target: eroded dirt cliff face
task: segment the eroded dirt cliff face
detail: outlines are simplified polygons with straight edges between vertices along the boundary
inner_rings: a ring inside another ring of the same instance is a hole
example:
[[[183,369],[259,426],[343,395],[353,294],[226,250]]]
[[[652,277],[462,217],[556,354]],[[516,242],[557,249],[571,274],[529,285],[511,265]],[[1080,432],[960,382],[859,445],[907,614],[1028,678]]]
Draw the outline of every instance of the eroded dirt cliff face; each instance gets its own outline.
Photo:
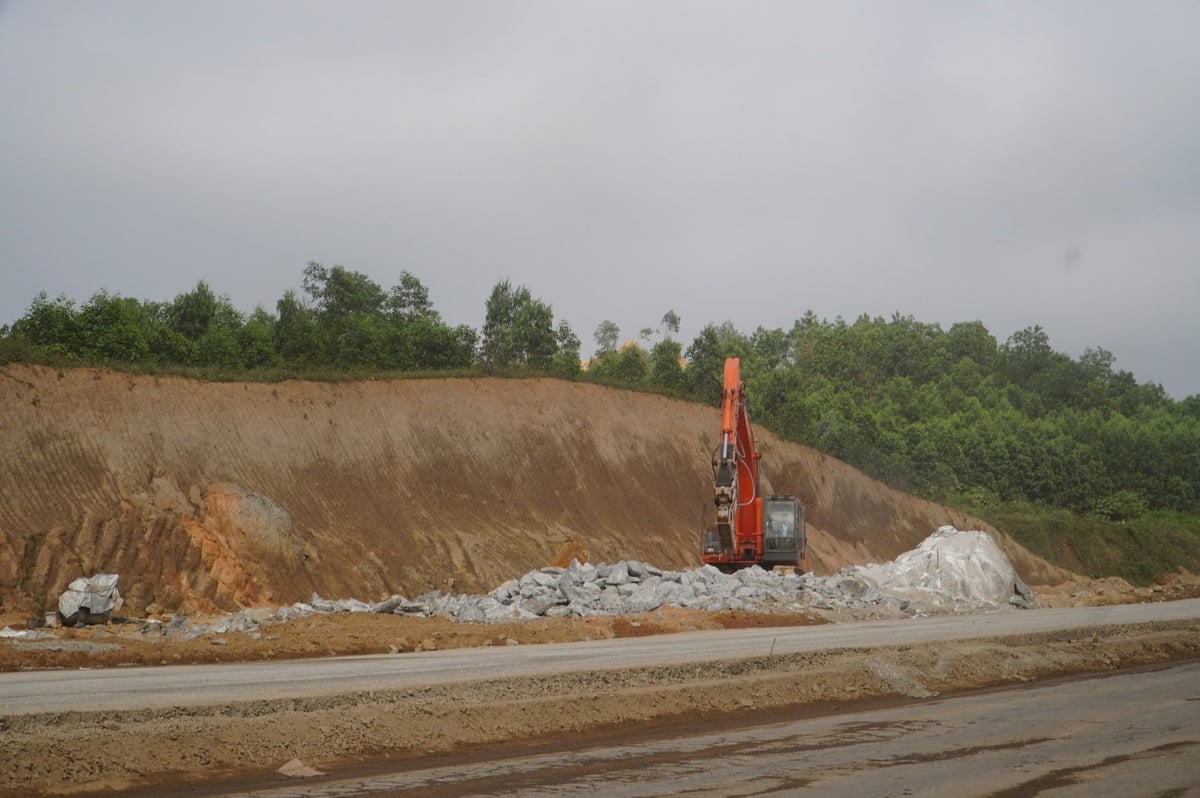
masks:
[[[700,512],[711,497],[709,462],[717,421],[715,409],[664,398],[554,380],[465,379],[262,384],[209,383],[181,378],[135,376],[101,370],[7,366],[0,375],[0,610],[47,610],[72,578],[99,572],[119,572],[127,612],[276,605],[320,595],[377,599],[396,592],[412,596],[430,590],[484,593],[509,578],[549,563],[566,542],[573,541],[596,562],[638,558],[671,569],[698,565]],[[825,573],[848,564],[891,559],[943,524],[987,529],[979,520],[890,490],[838,461],[760,431],[764,476],[774,491],[801,496],[810,514],[810,567]],[[1033,584],[1053,584],[1068,577],[1005,538],[1002,543],[1021,575]]]

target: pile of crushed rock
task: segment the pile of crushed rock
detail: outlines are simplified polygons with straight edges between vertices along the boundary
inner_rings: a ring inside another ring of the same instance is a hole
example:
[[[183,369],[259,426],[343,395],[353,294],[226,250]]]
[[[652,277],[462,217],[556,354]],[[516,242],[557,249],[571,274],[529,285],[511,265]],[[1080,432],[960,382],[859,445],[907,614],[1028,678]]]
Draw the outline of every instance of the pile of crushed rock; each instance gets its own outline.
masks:
[[[1038,606],[1036,598],[1016,574],[1007,558],[987,533],[944,526],[914,549],[887,563],[845,568],[831,576],[782,574],[751,567],[728,575],[709,565],[689,571],[666,571],[639,561],[620,561],[614,564],[571,563],[567,568],[545,567],[504,583],[487,595],[444,595],[437,590],[411,599],[396,595],[375,604],[352,599],[328,600],[314,594],[311,600],[279,608],[243,610],[207,625],[190,624],[181,616],[160,628],[165,635],[193,637],[208,632],[254,632],[258,625],[321,613],[368,612],[426,617],[440,616],[462,622],[493,623],[551,617],[643,614],[666,606],[709,611],[806,612],[832,619],[910,617]]]

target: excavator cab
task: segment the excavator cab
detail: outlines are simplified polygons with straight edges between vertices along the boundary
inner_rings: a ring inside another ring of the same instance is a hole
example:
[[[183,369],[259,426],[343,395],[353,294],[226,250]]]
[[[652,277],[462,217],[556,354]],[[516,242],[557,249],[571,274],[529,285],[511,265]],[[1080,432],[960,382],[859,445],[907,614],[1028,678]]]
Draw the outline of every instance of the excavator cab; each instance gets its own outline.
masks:
[[[743,548],[735,550],[723,542],[718,527],[708,525],[708,507],[704,508],[701,521],[702,539],[702,559],[727,573],[756,564],[765,569],[770,569],[776,566],[794,567],[806,570],[806,546],[807,542],[805,509],[797,498],[789,496],[774,496],[758,500],[762,507],[762,522],[761,551],[757,551],[753,538],[743,538]]]
[[[764,517],[762,567],[769,568],[776,565],[797,566],[802,563],[806,549],[806,526],[805,509],[795,497],[785,496],[772,496],[764,502]]]

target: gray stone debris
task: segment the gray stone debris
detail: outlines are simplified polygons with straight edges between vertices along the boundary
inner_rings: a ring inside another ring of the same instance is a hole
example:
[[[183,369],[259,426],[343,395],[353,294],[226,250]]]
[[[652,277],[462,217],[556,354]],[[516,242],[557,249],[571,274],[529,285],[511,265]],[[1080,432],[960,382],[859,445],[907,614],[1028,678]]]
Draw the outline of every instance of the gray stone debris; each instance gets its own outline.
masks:
[[[897,617],[997,609],[1008,604],[1019,607],[1036,607],[1036,598],[1013,572],[1006,558],[984,532],[963,532],[944,526],[914,550],[887,564],[849,567],[827,577],[770,572],[754,566],[728,575],[711,566],[681,572],[665,571],[636,560],[599,564],[572,562],[567,568],[545,567],[504,583],[486,595],[445,595],[435,590],[411,600],[396,595],[374,605],[348,600],[333,602],[316,596],[307,604],[296,604],[277,611],[276,620],[319,612],[365,611],[448,618],[463,622],[490,623],[548,617],[642,614],[667,606],[712,611],[795,612],[815,611],[841,617]]]
[[[808,612],[832,619],[917,617],[929,615],[1038,606],[1035,596],[1013,571],[1011,565],[986,532],[960,532],[952,527],[942,527],[915,549],[884,565],[853,566],[826,577],[766,571],[756,566],[726,574],[709,565],[687,571],[665,571],[636,560],[599,564],[572,562],[567,568],[545,567],[507,581],[486,595],[445,595],[435,590],[410,600],[397,594],[375,604],[352,599],[329,600],[314,594],[308,603],[300,602],[277,609],[246,609],[206,626],[190,626],[180,617],[161,630],[164,635],[191,638],[203,633],[252,632],[261,624],[323,613],[368,612],[425,617],[443,617],[462,622],[487,623],[569,616],[630,615],[652,612],[666,606],[707,611]]]

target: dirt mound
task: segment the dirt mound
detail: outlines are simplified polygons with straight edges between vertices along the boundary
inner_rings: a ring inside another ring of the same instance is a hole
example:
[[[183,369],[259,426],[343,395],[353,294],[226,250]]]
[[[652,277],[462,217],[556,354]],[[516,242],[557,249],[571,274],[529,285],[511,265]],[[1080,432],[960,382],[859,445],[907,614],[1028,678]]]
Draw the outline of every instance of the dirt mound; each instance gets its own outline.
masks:
[[[1180,600],[1200,597],[1200,576],[1181,567],[1177,571],[1162,574],[1148,587],[1136,587],[1119,577],[1109,577],[1094,580],[1081,577],[1052,586],[1043,587],[1038,598],[1045,607],[1080,606],[1099,606]]]
[[[210,383],[182,378],[135,376],[103,370],[10,366],[0,371],[0,594],[0,617],[47,610],[72,578],[99,572],[119,573],[127,611],[192,609],[197,611],[283,604],[320,594],[368,599],[429,591],[486,592],[511,577],[546,564],[568,543],[598,562],[638,559],[674,570],[697,565],[700,510],[712,498],[709,462],[717,421],[711,408],[665,398],[555,380],[448,379],[333,383]],[[833,458],[762,432],[763,476],[774,490],[802,496],[810,523],[810,566],[824,574],[846,565],[893,559],[942,525],[987,530],[979,519],[893,491]],[[998,541],[1023,579],[1036,585],[1060,583],[1069,577],[1000,535]]]

